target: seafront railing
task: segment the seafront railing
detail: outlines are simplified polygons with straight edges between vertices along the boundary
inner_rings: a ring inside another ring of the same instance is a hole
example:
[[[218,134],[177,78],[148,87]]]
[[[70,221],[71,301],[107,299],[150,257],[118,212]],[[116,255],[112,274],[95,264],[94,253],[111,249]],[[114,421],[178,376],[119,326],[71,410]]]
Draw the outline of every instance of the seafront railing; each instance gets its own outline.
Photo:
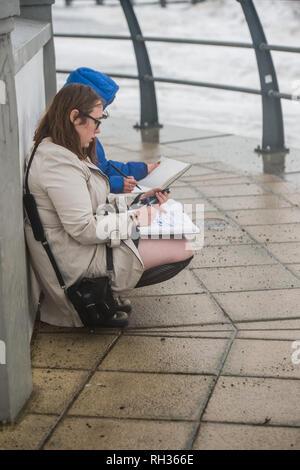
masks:
[[[284,125],[281,104],[281,99],[292,100],[299,100],[300,96],[293,94],[281,93],[279,89],[276,72],[270,51],[276,51],[294,53],[300,53],[300,48],[268,44],[258,15],[252,0],[237,0],[240,4],[246,19],[253,43],[191,39],[163,37],[157,36],[143,36],[142,32],[130,0],[120,0],[131,35],[76,34],[56,33],[55,37],[90,39],[131,40],[133,44],[137,64],[138,74],[106,73],[113,78],[139,80],[140,88],[140,122],[138,127],[142,129],[157,129],[163,126],[159,123],[155,87],[155,82],[211,88],[235,92],[239,92],[260,95],[262,99],[262,144],[255,149],[262,153],[269,153],[288,152],[284,140]],[[146,42],[154,42],[184,44],[207,46],[244,48],[254,49],[256,58],[261,88],[257,89],[207,82],[176,79],[168,77],[153,76],[150,59],[146,46]],[[70,73],[72,70],[58,69],[56,73]]]

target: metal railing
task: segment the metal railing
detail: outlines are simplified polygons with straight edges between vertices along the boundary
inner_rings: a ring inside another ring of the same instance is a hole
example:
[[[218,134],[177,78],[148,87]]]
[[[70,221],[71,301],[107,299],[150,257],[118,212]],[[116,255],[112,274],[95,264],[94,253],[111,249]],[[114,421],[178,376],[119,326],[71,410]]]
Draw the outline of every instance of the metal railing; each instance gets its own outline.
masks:
[[[138,75],[115,73],[107,73],[110,77],[139,80],[140,86],[140,98],[141,108],[139,129],[156,129],[160,127],[158,116],[155,88],[154,82],[187,85],[254,94],[262,96],[262,145],[255,149],[262,153],[288,152],[284,144],[284,130],[281,103],[281,99],[293,100],[300,99],[300,96],[284,93],[280,93],[275,69],[271,55],[271,51],[277,51],[295,53],[300,53],[300,48],[268,44],[259,18],[252,0],[236,0],[241,4],[249,29],[252,39],[252,43],[175,38],[148,36],[143,36],[132,5],[130,0],[120,0],[130,31],[130,35],[108,35],[92,34],[88,35],[78,34],[54,34],[55,37],[121,40],[131,40],[133,43],[138,71]],[[261,88],[257,89],[207,82],[184,80],[153,76],[151,65],[145,42],[155,42],[230,47],[254,49],[256,56]],[[57,73],[70,73],[71,70],[58,69]]]

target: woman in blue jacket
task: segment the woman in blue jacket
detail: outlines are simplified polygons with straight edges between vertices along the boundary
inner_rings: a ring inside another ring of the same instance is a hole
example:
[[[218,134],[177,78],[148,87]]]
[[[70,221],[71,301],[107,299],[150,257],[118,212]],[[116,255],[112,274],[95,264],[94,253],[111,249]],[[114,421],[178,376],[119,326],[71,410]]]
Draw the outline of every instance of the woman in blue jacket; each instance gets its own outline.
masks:
[[[103,147],[98,139],[96,148],[98,161],[98,166],[109,178],[111,193],[127,193],[133,190],[137,181],[143,178],[152,171],[159,165],[159,162],[152,164],[147,164],[143,162],[129,162],[126,164],[116,161],[107,160],[105,154]],[[79,83],[91,86],[106,102],[104,109],[113,101],[117,92],[119,87],[111,78],[104,74],[86,67],[81,67],[72,72],[68,78],[66,84],[75,83]],[[111,162],[114,165],[130,178],[127,179],[122,176],[112,167]]]

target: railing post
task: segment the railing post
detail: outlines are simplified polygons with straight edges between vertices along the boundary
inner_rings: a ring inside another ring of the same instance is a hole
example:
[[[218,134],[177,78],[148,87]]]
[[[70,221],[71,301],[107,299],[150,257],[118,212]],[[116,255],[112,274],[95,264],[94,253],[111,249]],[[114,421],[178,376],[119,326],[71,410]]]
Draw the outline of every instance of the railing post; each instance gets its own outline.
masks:
[[[161,126],[158,121],[158,116],[156,96],[151,65],[145,43],[140,40],[142,33],[137,19],[130,0],[120,0],[128,25],[130,32],[134,48],[138,70],[140,89],[140,124],[135,127],[148,131],[142,133],[143,140],[151,140],[147,135],[149,130],[156,130],[156,134]],[[149,133],[153,136],[153,131]],[[157,136],[152,139],[157,140]]]
[[[273,92],[279,91],[277,78],[270,51],[268,50],[262,50],[261,45],[267,43],[263,28],[253,3],[253,0],[238,0],[241,5],[249,28],[255,50],[261,86],[262,96],[263,129],[262,142],[262,148],[259,147],[255,150],[262,153],[267,153],[288,152],[284,145],[284,133],[282,112],[280,99],[275,99],[271,96]]]

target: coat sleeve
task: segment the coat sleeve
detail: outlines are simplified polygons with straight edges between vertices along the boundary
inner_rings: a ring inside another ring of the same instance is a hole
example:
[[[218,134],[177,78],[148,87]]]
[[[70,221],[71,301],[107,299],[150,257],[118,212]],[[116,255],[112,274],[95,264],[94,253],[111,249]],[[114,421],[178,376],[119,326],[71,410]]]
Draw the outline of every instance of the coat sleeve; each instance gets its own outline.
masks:
[[[116,193],[118,194],[123,193],[124,183],[124,177],[120,176],[109,176],[110,189],[111,193]]]
[[[111,162],[112,163],[125,174],[128,176],[132,176],[137,180],[139,180],[143,178],[147,175],[147,165],[143,162],[130,162],[126,163],[126,164],[121,162],[110,160],[107,163],[106,167],[106,171],[105,173],[109,176],[119,175],[119,173],[111,166]]]
[[[131,232],[133,220],[126,214],[109,213],[108,215],[100,214],[96,216],[93,212],[90,196],[87,184],[88,174],[80,165],[74,163],[70,160],[64,159],[58,164],[55,158],[47,166],[42,176],[44,187],[66,232],[78,242],[84,245],[106,243],[110,243],[112,239],[115,247],[123,239],[128,239]]]

